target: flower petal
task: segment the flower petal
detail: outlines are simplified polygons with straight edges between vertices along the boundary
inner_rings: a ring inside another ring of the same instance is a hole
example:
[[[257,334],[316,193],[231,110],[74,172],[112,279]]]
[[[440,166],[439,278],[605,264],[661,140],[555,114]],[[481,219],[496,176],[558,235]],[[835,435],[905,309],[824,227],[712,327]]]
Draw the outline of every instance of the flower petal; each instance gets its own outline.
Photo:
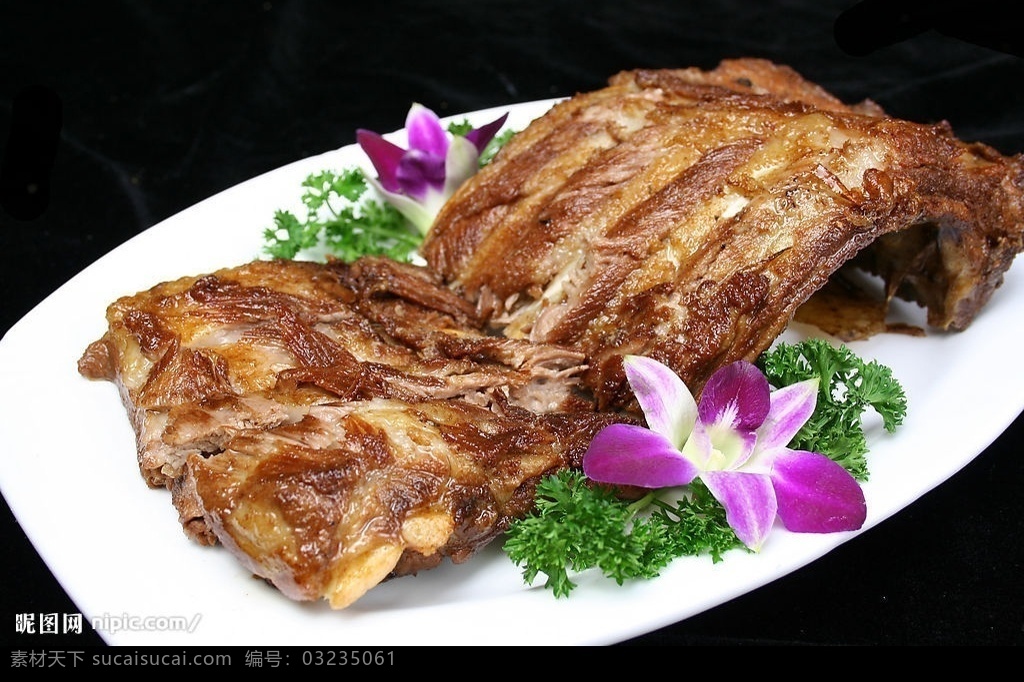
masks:
[[[431,189],[441,191],[445,183],[445,159],[413,148],[405,153],[399,163],[396,173],[396,180],[400,188],[401,192],[417,200],[422,201]]]
[[[447,152],[449,144],[448,134],[433,111],[418,103],[413,103],[407,115],[405,128],[408,136],[409,149],[422,151],[443,159]]]
[[[644,413],[649,428],[665,437],[677,448],[681,448],[692,431],[697,417],[697,404],[691,393],[679,376],[664,364],[644,356],[628,355],[623,358],[623,367],[628,381]]]
[[[766,475],[741,472],[714,471],[701,474],[701,479],[715,498],[722,504],[726,511],[726,519],[744,545],[754,551],[759,551],[771,529],[777,513],[777,502],[771,479]]]
[[[444,193],[446,199],[451,197],[463,183],[476,173],[479,168],[479,155],[474,144],[462,136],[455,136],[450,145],[445,161]]]
[[[478,158],[487,145],[494,137],[504,124],[509,114],[505,113],[497,119],[478,128],[470,130],[465,136],[466,139],[473,143],[477,151]]]
[[[752,431],[761,426],[769,411],[770,401],[770,385],[759,369],[748,361],[737,361],[721,367],[709,379],[702,391],[699,406],[700,420],[707,424],[722,422],[738,430]]]
[[[433,193],[429,193],[424,203],[400,193],[387,190],[378,179],[367,177],[368,183],[390,204],[404,216],[419,230],[421,234],[425,235],[431,226],[441,202],[432,200]]]
[[[695,464],[699,470],[704,471],[716,468],[714,464],[715,452],[710,433],[706,425],[697,419],[691,432],[685,441],[681,449],[682,455]]]
[[[767,418],[758,431],[758,449],[767,450],[785,447],[812,415],[815,410],[819,384],[819,380],[815,378],[786,386],[771,393],[771,405]]]
[[[839,464],[823,454],[803,451],[784,450],[774,456],[774,467],[771,477],[778,500],[778,513],[785,527],[792,532],[823,533],[856,530],[861,528],[866,518],[866,501],[861,487],[849,472]]]
[[[396,192],[401,190],[397,177],[397,172],[400,163],[406,151],[392,143],[376,132],[363,129],[358,129],[356,133],[357,142],[369,159],[378,173],[380,183],[387,191]]]
[[[614,424],[603,429],[595,436],[583,458],[582,464],[585,475],[596,482],[657,488],[689,484],[697,474],[696,468],[664,437],[648,429],[628,424]]]

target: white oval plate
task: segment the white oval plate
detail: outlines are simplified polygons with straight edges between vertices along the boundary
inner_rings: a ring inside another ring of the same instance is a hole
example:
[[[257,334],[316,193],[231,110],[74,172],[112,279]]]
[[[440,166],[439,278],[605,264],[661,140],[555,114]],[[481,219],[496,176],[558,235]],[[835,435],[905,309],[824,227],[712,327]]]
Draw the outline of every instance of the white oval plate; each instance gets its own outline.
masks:
[[[113,384],[82,379],[75,365],[86,346],[105,332],[104,308],[119,296],[146,289],[162,281],[236,265],[260,256],[263,234],[277,208],[300,209],[301,182],[310,172],[367,164],[358,148],[351,146],[294,163],[241,184],[173,216],[118,247],[73,278],[18,322],[0,342],[0,376],[7,390],[0,394],[0,423],[6,446],[0,465],[0,488],[30,540],[82,613],[111,645],[305,645],[309,646],[547,644],[609,644],[643,634],[709,609],[801,568],[857,534],[799,535],[776,529],[758,556],[734,551],[716,565],[707,557],[678,559],[657,579],[620,585],[586,573],[569,599],[557,599],[539,585],[529,588],[496,542],[466,564],[450,565],[380,585],[348,609],[333,612],[324,604],[296,604],[247,572],[221,547],[199,547],[185,538],[167,491],[147,489],[137,470],[134,437]],[[908,393],[909,411],[905,424],[894,436],[869,425],[871,479],[864,486],[868,504],[867,531],[953,475],[987,447],[1024,410],[1024,362],[1000,362],[998,382],[990,382],[993,358],[1017,357],[1015,344],[1024,331],[1024,274],[1017,265],[968,331],[917,338],[887,334],[851,346],[861,355],[889,365]],[[553,99],[468,114],[477,125],[509,110],[509,127],[520,129],[551,106]]]

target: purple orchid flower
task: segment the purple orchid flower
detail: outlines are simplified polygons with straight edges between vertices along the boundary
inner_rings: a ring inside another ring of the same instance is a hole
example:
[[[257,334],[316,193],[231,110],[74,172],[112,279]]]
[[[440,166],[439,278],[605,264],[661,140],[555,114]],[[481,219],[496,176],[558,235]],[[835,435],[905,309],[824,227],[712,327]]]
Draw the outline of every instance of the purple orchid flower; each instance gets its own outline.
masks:
[[[411,221],[424,235],[428,231],[440,208],[462,183],[474,174],[479,167],[479,158],[484,149],[504,124],[507,114],[462,136],[448,134],[434,111],[414,102],[407,116],[406,127],[409,149],[404,149],[372,131],[361,129],[356,132],[357,142],[369,158],[379,177],[370,181],[383,197]]]
[[[772,391],[767,380],[754,364],[742,361],[723,366],[707,381],[698,404],[682,380],[664,364],[642,356],[624,357],[625,374],[646,417],[648,428],[621,423],[604,428],[593,440],[583,460],[583,473],[596,482],[654,488],[687,485],[698,477],[725,509],[727,521],[747,547],[758,552],[778,516],[785,528],[794,532],[823,533],[860,529],[866,518],[866,504],[862,488],[848,471],[824,454],[789,449],[787,445],[815,411],[818,379],[804,381]]]

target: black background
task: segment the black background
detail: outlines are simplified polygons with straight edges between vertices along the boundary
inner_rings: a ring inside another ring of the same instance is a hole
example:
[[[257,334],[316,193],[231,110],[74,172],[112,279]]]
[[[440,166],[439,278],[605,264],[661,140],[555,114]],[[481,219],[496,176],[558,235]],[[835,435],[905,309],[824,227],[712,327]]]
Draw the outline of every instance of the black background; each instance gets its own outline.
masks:
[[[991,2],[852,2],[801,0],[774,3],[563,0],[433,0],[357,3],[304,0],[229,1],[213,3],[173,2],[4,3],[0,8],[0,256],[3,332],[74,274],[120,243],[190,205],[265,171],[352,142],[357,127],[385,131],[400,128],[411,101],[418,101],[444,115],[595,89],[617,70],[639,67],[714,66],[721,58],[757,55],[788,64],[848,102],[870,97],[896,116],[923,122],[948,120],[961,138],[984,141],[1005,153],[1024,153],[1024,69],[1020,22]],[[960,473],[900,513],[803,569],[710,611],[628,642],[638,644],[956,645],[1024,643],[1021,435],[1024,421],[1020,420]],[[16,648],[100,643],[93,633],[70,637],[16,634],[15,613],[77,612],[5,507],[0,640]],[[98,520],[98,532],[117,532],[115,520]]]

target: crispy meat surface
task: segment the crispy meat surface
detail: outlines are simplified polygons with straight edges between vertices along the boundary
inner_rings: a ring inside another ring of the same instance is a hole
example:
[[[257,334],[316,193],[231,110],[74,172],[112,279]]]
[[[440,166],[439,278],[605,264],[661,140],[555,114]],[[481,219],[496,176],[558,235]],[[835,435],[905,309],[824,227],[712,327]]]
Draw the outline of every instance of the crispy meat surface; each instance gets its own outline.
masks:
[[[86,350],[78,366],[83,375],[116,382],[137,434],[140,467],[148,483],[161,487],[179,476],[188,455],[217,453],[235,433],[298,422],[314,404],[375,398],[407,400],[456,398],[487,403],[489,391],[503,391],[512,404],[544,412],[570,406],[577,400],[573,380],[581,368],[582,356],[575,351],[486,335],[480,332],[471,307],[444,287],[430,271],[382,259],[366,259],[354,265],[285,261],[256,261],[203,276],[185,277],[118,300],[107,309],[108,332]]]
[[[530,508],[536,478],[550,471],[577,465],[594,427],[612,420],[575,391],[583,357],[576,351],[481,333],[471,306],[444,287],[430,270],[370,257],[354,264],[261,260],[202,276],[187,277],[117,300],[108,309],[108,332],[85,351],[78,365],[83,376],[115,382],[137,433],[139,467],[149,485],[169,487],[186,534],[203,544],[223,543],[254,571],[295,599],[324,599],[341,609],[382,579],[434,566],[445,558],[463,561]]]
[[[295,600],[326,599],[333,608],[344,608],[381,581],[435,567],[446,558],[460,564],[506,530],[510,522],[532,510],[536,483],[544,474],[578,464],[589,441],[610,416],[594,412],[567,415],[563,413],[538,414],[506,404],[478,405],[465,400],[375,398],[313,407],[300,422],[263,432],[247,431],[229,441],[222,452],[208,457],[190,456],[178,495],[190,495],[217,537],[251,569]]]
[[[942,330],[963,330],[987,301],[1021,247],[1024,228],[1024,160],[957,139],[945,123],[922,125],[889,117],[870,100],[850,107],[787,67],[756,59],[725,60],[716,69],[640,70],[616,74],[606,88],[564,100],[514,138],[490,165],[465,184],[442,210],[422,250],[429,264],[505,336],[578,348],[589,360],[584,380],[602,407],[622,405],[630,398],[619,360],[624,353],[647,354],[671,365],[696,391],[718,366],[737,359],[752,360],[772,344],[804,303],[846,264],[883,277],[887,296],[901,296],[926,306],[928,323]]]

